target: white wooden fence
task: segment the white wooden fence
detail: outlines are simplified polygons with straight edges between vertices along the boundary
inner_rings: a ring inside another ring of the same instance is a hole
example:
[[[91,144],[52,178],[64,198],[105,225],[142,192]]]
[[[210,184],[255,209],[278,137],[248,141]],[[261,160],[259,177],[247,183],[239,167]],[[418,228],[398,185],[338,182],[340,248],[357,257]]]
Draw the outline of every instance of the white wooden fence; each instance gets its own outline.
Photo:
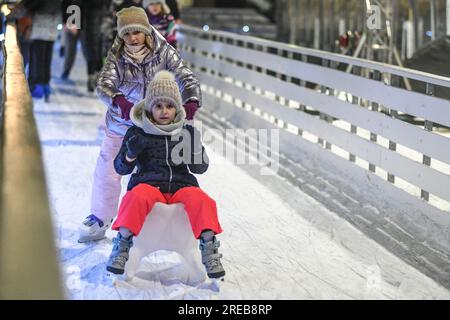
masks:
[[[450,202],[450,135],[446,136],[450,131],[445,127],[450,127],[450,101],[432,95],[436,87],[450,88],[450,79],[421,72],[360,59],[224,32],[203,30],[183,25],[180,30],[179,37],[183,57],[198,75],[202,83],[214,92],[224,106],[242,108],[250,112],[269,115],[266,119],[301,139],[312,135],[324,149],[348,158],[350,162],[382,177],[388,182],[412,192],[410,186],[417,188],[416,196],[428,201],[439,199],[431,204],[446,208]],[[426,90],[409,91],[402,86],[405,78],[416,82]],[[344,72],[351,67],[352,73]],[[204,91],[206,97],[212,92]],[[402,185],[403,180],[410,188]]]

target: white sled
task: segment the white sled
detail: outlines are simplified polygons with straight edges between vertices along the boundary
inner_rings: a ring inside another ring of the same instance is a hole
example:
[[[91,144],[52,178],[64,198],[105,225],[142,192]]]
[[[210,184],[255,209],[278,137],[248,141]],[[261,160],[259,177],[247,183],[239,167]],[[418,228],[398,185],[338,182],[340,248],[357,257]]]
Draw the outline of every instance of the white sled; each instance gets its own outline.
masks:
[[[131,280],[134,276],[140,264],[142,258],[155,251],[164,250],[176,252],[181,256],[188,269],[188,278],[181,281],[188,285],[196,285],[206,280],[206,272],[201,260],[201,255],[198,240],[194,237],[190,223],[183,204],[173,204],[169,205],[157,202],[147,217],[139,235],[133,238],[134,245],[130,250],[129,259],[126,265],[124,276],[127,281]]]

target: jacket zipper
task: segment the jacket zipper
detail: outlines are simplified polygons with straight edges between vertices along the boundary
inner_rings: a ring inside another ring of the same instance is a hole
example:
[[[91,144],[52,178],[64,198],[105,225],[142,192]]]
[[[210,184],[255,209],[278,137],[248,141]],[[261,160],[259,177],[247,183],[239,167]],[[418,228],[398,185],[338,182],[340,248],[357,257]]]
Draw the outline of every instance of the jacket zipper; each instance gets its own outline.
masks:
[[[172,169],[169,162],[169,153],[168,140],[166,135],[165,139],[166,145],[166,162],[169,168],[170,175],[169,182],[169,193],[171,193],[171,189],[172,175]]]

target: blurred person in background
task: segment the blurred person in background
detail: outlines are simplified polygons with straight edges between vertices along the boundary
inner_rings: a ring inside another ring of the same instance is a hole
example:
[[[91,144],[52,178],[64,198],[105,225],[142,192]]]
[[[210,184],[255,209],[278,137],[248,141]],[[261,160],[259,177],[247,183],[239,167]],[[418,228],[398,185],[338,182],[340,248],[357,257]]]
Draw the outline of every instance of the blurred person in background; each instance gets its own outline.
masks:
[[[181,24],[182,22],[180,14],[180,9],[177,0],[166,0],[166,3],[170,10],[171,15],[174,17],[176,25],[177,24]]]
[[[14,13],[11,13],[8,17],[9,20],[16,20],[17,32],[17,36],[19,45],[23,58],[25,73],[28,74],[28,67],[30,58],[31,40],[32,20],[31,13],[27,10],[25,8],[22,3],[18,3],[13,9]],[[3,30],[4,14],[0,13],[1,18],[2,16],[0,29],[2,34],[5,32]]]
[[[24,16],[17,20],[17,32],[18,40],[21,51],[23,58],[25,70],[26,74],[28,74],[28,70],[30,58],[31,42],[32,18],[30,14],[26,13]]]
[[[34,98],[40,98],[45,97],[45,101],[49,101],[50,94],[51,64],[54,42],[57,38],[58,32],[57,27],[61,20],[60,18],[61,0],[25,0],[13,8],[8,18],[11,19],[20,19],[26,16],[26,14],[30,14],[32,19],[32,27],[30,37],[31,44],[30,49],[30,56],[28,80],[31,92]]]
[[[165,0],[144,0],[143,3],[144,8],[146,11],[150,24],[157,29],[170,45],[172,45],[175,49],[177,48],[176,37],[175,18],[170,14],[170,9],[167,5]]]
[[[87,87],[89,92],[94,92],[98,75],[103,66],[102,43],[102,37],[101,32],[102,22],[101,18],[104,14],[110,1],[108,0],[82,0],[81,6],[82,14],[82,20],[81,39],[84,56],[87,62],[88,80]]]
[[[103,65],[102,44],[102,17],[109,6],[111,0],[63,0],[62,9],[63,19],[65,23],[64,28],[64,48],[63,53],[65,57],[64,68],[61,77],[62,80],[67,80],[76,57],[77,45],[77,41],[81,40],[82,49],[87,65],[87,75],[88,73],[87,90],[94,93],[95,88],[95,84],[99,73]],[[81,26],[67,25],[67,19],[71,16],[72,12],[67,13],[67,8],[73,5],[80,7],[81,19]]]
[[[64,61],[63,72],[61,76],[62,81],[68,79],[76,57],[77,49],[77,44],[80,39],[80,31],[76,25],[68,25],[67,23],[70,16],[70,12],[69,14],[66,9],[72,5],[76,5],[81,8],[81,0],[63,0],[62,5],[63,25],[64,23],[63,36],[61,42],[60,56],[64,57]]]

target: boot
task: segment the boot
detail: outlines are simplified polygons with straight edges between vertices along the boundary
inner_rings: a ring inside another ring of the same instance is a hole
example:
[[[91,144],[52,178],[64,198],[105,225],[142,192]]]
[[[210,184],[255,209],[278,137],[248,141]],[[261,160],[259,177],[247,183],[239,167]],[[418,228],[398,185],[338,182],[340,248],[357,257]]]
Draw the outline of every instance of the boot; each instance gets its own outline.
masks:
[[[201,251],[202,258],[202,262],[206,269],[207,274],[209,278],[220,278],[225,275],[225,271],[221,263],[220,259],[223,255],[218,253],[218,247],[220,246],[220,242],[214,236],[212,240],[208,241],[204,241],[201,237],[200,239],[200,243],[199,247]]]
[[[51,89],[49,84],[47,84],[43,86],[44,98],[46,103],[47,102],[48,104],[50,96],[51,92]]]
[[[33,98],[37,98],[39,99],[43,97],[44,95],[44,89],[43,85],[39,84],[37,84],[33,86],[31,90],[31,94]]]
[[[106,269],[110,272],[117,274],[123,274],[125,269],[125,265],[129,257],[129,251],[133,244],[132,237],[127,238],[123,238],[119,232],[113,240],[113,245],[114,243],[113,249],[110,255]]]
[[[79,238],[78,242],[81,243],[100,240],[105,238],[105,234],[107,229],[109,228],[112,223],[113,219],[108,223],[105,223],[97,217],[95,215],[91,214],[84,220],[82,224],[79,228]]]

